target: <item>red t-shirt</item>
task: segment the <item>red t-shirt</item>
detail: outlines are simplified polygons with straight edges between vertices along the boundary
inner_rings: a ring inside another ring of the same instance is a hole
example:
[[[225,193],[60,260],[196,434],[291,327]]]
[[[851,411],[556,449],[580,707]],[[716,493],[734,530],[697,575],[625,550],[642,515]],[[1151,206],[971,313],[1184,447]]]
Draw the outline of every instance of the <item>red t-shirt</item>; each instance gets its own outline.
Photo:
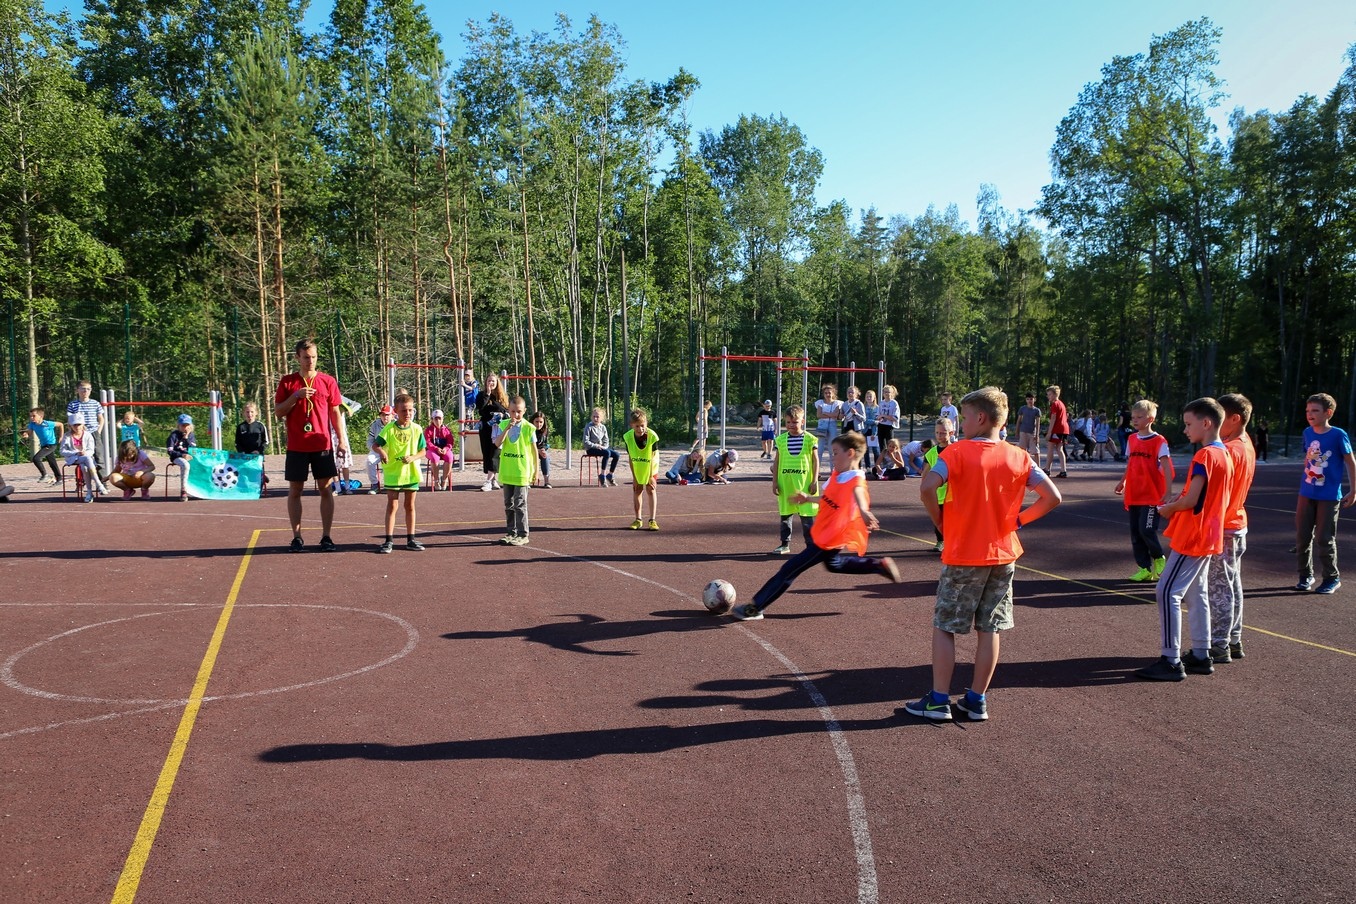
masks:
[[[866,554],[868,531],[862,515],[855,501],[855,489],[860,486],[865,490],[866,484],[864,472],[859,469],[841,474],[834,472],[826,484],[820,500],[820,506],[811,531],[811,536],[816,546],[826,550],[843,549],[859,557]]]
[[[298,400],[288,413],[285,420],[287,451],[316,452],[330,449],[331,409],[341,404],[341,395],[336,379],[322,372],[317,372],[309,385],[317,392],[310,400]],[[282,378],[275,394],[275,404],[280,403],[307,384],[299,374],[293,373]]]
[[[1247,528],[1247,517],[1245,507],[1246,499],[1254,478],[1256,462],[1256,457],[1252,442],[1245,432],[1225,444],[1233,466],[1233,479],[1230,487],[1229,504],[1224,523],[1225,531],[1238,531]]]
[[[1162,504],[1168,486],[1159,465],[1161,459],[1169,455],[1169,449],[1163,436],[1155,433],[1143,438],[1137,432],[1129,437],[1127,448],[1127,464],[1123,491],[1125,508]],[[1169,457],[1169,469],[1171,474],[1172,468]]]
[[[1195,481],[1205,480],[1205,488],[1195,508],[1174,513],[1163,534],[1171,539],[1171,549],[1182,555],[1197,557],[1219,554],[1223,550],[1224,520],[1229,504],[1230,486],[1233,480],[1233,467],[1228,453],[1223,443],[1213,442],[1202,447],[1193,457],[1183,495],[1187,492]]]
[[[1050,402],[1050,424],[1049,433],[1055,435],[1066,435],[1070,433],[1070,427],[1067,415],[1067,409],[1063,402],[1057,398]]]
[[[1032,467],[1029,455],[1014,444],[981,440],[966,440],[948,445],[940,457],[946,468],[946,483],[954,489],[945,507],[943,563],[948,565],[979,566],[1007,564],[1016,560],[1024,552],[1016,532],[1017,518],[1023,504]]]

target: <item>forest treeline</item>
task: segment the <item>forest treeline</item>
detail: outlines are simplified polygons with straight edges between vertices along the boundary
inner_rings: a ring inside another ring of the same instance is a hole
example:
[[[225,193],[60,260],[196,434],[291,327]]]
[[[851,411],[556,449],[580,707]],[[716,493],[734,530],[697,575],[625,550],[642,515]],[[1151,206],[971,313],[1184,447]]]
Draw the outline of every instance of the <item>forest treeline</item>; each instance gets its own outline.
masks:
[[[1036,210],[1009,212],[993,186],[980,186],[978,223],[963,223],[955,206],[911,215],[815,202],[824,159],[791,120],[749,113],[718,130],[695,131],[687,117],[699,78],[683,69],[648,80],[625,71],[622,35],[596,18],[525,32],[498,15],[467,24],[464,58],[447,60],[422,6],[409,0],[338,0],[325,28],[308,34],[297,0],[91,0],[79,21],[46,12],[40,0],[0,0],[0,285],[7,313],[6,437],[32,404],[62,407],[78,377],[136,399],[198,399],[219,388],[231,403],[268,399],[298,337],[314,336],[347,394],[366,402],[384,397],[384,362],[473,363],[479,371],[576,376],[576,419],[596,403],[617,412],[628,398],[676,424],[695,408],[697,348],[763,355],[807,349],[815,366],[885,365],[908,410],[932,411],[937,393],[995,383],[1015,394],[1058,382],[1076,406],[1109,406],[1147,394],[1173,411],[1193,396],[1240,389],[1283,429],[1313,390],[1335,394],[1348,423],[1356,400],[1356,54],[1326,97],[1302,96],[1285,112],[1234,110],[1226,137],[1211,124],[1226,95],[1215,73],[1220,30],[1203,18],[1151,39],[1144,53],[1112,59],[1082,91],[1054,135],[1050,181]],[[423,409],[453,403],[450,371],[403,372]],[[732,392],[743,402],[768,396],[774,376],[768,365],[732,368]],[[560,383],[518,386],[559,419]]]

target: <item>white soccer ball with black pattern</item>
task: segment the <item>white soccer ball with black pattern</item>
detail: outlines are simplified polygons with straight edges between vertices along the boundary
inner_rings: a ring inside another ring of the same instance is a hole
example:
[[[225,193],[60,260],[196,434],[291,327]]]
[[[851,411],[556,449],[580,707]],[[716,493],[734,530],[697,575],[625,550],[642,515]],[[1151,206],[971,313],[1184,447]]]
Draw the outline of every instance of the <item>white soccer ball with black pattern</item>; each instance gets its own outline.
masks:
[[[229,490],[235,488],[239,480],[239,473],[236,467],[227,463],[220,463],[214,467],[211,476],[211,482],[216,489]]]
[[[736,591],[732,584],[726,581],[717,579],[708,583],[704,589],[702,599],[707,610],[714,614],[724,614],[730,612],[736,601]]]

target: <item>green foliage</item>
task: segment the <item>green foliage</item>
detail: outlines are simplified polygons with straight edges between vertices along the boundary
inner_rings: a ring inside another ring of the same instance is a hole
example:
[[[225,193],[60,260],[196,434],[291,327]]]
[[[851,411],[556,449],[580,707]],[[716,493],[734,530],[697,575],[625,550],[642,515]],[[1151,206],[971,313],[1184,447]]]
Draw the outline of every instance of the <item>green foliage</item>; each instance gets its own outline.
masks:
[[[801,355],[818,367],[884,366],[907,411],[933,413],[937,394],[993,383],[1015,395],[1058,382],[1080,408],[1153,395],[1169,412],[1194,395],[1240,389],[1281,429],[1309,391],[1329,390],[1356,416],[1356,58],[1327,97],[1301,97],[1284,113],[1236,111],[1225,143],[1215,133],[1218,29],[1203,18],[1151,39],[1145,52],[1110,60],[1061,121],[1051,153],[1052,177],[1037,211],[1005,211],[995,186],[982,185],[974,229],[950,206],[913,215],[814,202],[825,160],[786,117],[745,114],[726,127],[693,135],[687,108],[701,84],[685,68],[651,81],[628,74],[623,36],[596,17],[524,33],[499,14],[467,25],[465,57],[448,62],[423,7],[412,0],[338,0],[321,35],[305,34],[298,0],[89,0],[79,30],[34,0],[0,0],[0,286],[23,375],[0,374],[7,396],[60,405],[77,376],[140,398],[199,397],[221,388],[231,403],[268,397],[298,337],[311,335],[348,394],[368,403],[384,397],[387,360],[575,377],[576,420],[597,404],[618,416],[629,405],[647,405],[664,435],[680,441],[699,402],[697,351]],[[455,406],[455,371],[401,371],[423,409]],[[776,385],[772,364],[733,367],[731,402],[766,398]],[[520,385],[560,425],[560,382]],[[786,395],[798,395],[799,374],[785,373]],[[706,364],[708,397],[716,395],[716,369]]]

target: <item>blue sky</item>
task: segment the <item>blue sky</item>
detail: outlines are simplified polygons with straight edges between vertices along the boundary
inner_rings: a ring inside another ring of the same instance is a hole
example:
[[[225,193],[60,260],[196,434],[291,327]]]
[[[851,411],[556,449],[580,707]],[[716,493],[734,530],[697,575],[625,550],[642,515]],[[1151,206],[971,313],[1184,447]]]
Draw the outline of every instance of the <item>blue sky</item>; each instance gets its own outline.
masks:
[[[1033,208],[1049,176],[1048,155],[1060,120],[1112,56],[1146,52],[1151,38],[1205,15],[1223,29],[1218,71],[1231,95],[1216,117],[1222,127],[1232,108],[1285,110],[1304,92],[1325,97],[1345,68],[1345,51],[1356,39],[1356,4],[1348,0],[1176,0],[1138,0],[1134,3],[982,1],[963,4],[886,0],[825,3],[692,0],[676,4],[613,0],[498,0],[451,3],[434,1],[425,5],[452,62],[462,56],[461,34],[468,19],[483,20],[496,10],[523,33],[553,30],[556,12],[566,13],[580,29],[591,13],[616,26],[626,43],[627,77],[661,82],[684,66],[703,83],[690,107],[694,128],[717,131],[743,114],[785,115],[826,158],[818,200],[844,199],[855,214],[872,205],[883,215],[918,216],[930,205],[957,204],[964,219],[974,223],[974,201],[981,183],[994,184],[1008,210]],[[327,18],[333,0],[314,0],[308,19],[317,29]]]

